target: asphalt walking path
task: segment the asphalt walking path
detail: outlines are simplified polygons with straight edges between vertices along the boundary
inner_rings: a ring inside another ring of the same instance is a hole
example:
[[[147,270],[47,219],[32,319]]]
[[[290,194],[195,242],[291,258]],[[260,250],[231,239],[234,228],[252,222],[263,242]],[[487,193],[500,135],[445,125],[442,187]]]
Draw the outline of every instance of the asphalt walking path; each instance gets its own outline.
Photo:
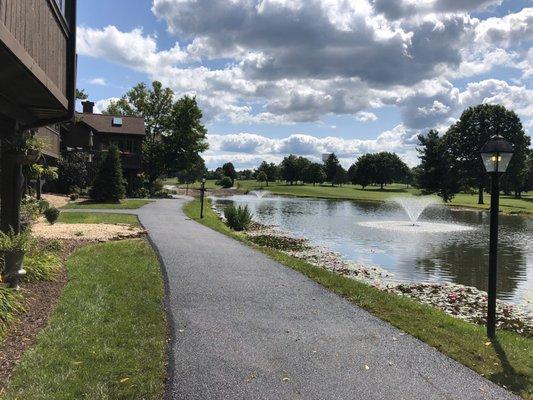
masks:
[[[298,273],[274,261],[252,248],[186,218],[181,209],[186,199],[157,200],[137,210],[123,210],[119,212],[137,214],[145,227],[163,262],[167,277],[167,303],[173,334],[169,359],[171,375],[168,391],[168,399],[315,399],[319,400],[334,399],[513,399],[517,397],[409,335],[405,334]]]

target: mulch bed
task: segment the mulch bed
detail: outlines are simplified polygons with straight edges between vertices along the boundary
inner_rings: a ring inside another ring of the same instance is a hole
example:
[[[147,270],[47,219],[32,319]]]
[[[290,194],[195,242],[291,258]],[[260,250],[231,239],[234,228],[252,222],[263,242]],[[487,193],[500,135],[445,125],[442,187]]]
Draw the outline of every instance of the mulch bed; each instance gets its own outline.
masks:
[[[68,279],[66,271],[64,267],[53,282],[27,283],[21,286],[24,294],[24,307],[26,312],[19,316],[19,320],[11,327],[7,336],[4,341],[0,343],[0,395],[2,394],[17,364],[26,350],[34,344],[38,335],[48,324],[49,318],[57,303]],[[85,240],[71,240],[67,241],[63,241],[63,248],[61,252],[63,263],[74,250],[92,242]]]

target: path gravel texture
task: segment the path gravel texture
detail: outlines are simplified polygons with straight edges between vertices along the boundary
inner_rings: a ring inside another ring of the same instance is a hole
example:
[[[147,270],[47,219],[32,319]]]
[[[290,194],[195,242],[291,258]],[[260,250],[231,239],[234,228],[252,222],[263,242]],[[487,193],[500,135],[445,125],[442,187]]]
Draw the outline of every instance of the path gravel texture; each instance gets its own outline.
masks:
[[[172,375],[168,390],[168,399],[321,399],[424,399],[517,399],[517,397],[409,335],[405,334],[298,273],[272,260],[255,250],[186,218],[181,209],[186,199],[158,200],[137,210],[126,210],[139,215],[159,253],[167,274],[168,305],[173,334],[170,365]]]

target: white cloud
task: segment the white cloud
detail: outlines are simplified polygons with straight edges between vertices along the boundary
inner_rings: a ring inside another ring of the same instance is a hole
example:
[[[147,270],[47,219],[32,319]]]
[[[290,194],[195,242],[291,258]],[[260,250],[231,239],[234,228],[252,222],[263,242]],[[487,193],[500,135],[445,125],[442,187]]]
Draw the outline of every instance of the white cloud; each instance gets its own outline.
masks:
[[[94,78],[89,81],[90,84],[95,85],[102,86],[106,86],[107,84],[105,79],[103,78],[97,77],[99,78]]]
[[[361,122],[368,122],[375,121],[378,119],[376,115],[374,113],[370,112],[361,111],[356,114],[356,119]]]
[[[506,46],[513,45],[517,45],[533,38],[533,8],[525,8],[518,13],[510,14],[500,18],[495,17],[484,20],[479,23],[475,29],[476,37],[476,41],[482,41],[489,44]]]
[[[110,98],[102,99],[95,102],[94,108],[94,112],[97,113],[101,113],[107,109],[111,102],[119,100],[119,98],[117,97],[112,97]]]

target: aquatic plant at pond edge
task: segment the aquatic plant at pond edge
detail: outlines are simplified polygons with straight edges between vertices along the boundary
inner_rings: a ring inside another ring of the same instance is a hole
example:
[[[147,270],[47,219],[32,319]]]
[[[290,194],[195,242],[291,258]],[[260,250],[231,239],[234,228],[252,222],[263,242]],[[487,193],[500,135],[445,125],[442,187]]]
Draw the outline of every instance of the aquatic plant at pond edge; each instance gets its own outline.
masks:
[[[224,213],[226,220],[227,225],[232,229],[236,231],[240,231],[245,230],[249,227],[252,221],[252,214],[249,210],[248,206],[240,206],[236,207],[232,205],[225,208]]]

